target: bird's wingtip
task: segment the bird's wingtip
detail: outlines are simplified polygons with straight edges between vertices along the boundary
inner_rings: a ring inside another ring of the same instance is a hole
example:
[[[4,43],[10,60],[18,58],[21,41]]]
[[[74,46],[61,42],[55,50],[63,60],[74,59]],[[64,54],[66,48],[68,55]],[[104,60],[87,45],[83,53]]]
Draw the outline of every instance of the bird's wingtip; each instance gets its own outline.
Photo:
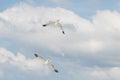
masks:
[[[53,70],[57,73],[58,73],[58,70]]]
[[[43,27],[48,26],[44,24],[43,26],[42,24]]]
[[[62,31],[63,34],[66,34],[64,33],[66,32]]]
[[[35,55],[34,53],[35,57],[38,57],[38,54],[35,53]]]

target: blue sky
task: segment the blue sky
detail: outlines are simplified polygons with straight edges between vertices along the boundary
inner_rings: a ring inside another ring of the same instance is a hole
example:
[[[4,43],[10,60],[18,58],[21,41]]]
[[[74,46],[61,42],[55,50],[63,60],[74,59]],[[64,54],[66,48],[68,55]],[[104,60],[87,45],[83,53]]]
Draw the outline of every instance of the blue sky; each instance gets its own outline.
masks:
[[[68,80],[120,80],[120,75],[119,77],[120,71],[120,42],[120,22],[119,24],[120,18],[120,0],[4,0],[0,2],[0,47],[0,80],[34,80],[32,79],[39,80]],[[34,53],[37,53],[47,59],[50,59],[51,61],[59,71],[58,75],[50,69],[50,68],[34,57]],[[50,21],[54,21],[59,19],[65,31],[65,35],[61,34],[59,28],[55,28],[51,26],[49,27],[43,28],[42,25]]]

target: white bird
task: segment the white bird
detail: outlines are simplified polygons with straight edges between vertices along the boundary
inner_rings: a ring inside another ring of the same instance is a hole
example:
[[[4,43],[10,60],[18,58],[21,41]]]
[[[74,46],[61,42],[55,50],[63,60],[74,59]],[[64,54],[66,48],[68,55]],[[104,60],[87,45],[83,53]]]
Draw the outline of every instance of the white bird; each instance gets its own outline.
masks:
[[[52,25],[60,28],[61,29],[63,34],[65,34],[64,30],[63,29],[61,23],[60,25],[60,20],[55,20],[57,21],[51,21],[46,24],[42,25],[44,27]]]
[[[33,54],[36,55],[34,56],[38,58],[47,65],[54,71],[57,73],[58,73],[58,70],[54,67],[53,63],[52,65],[49,59],[45,60],[44,58],[37,54]]]

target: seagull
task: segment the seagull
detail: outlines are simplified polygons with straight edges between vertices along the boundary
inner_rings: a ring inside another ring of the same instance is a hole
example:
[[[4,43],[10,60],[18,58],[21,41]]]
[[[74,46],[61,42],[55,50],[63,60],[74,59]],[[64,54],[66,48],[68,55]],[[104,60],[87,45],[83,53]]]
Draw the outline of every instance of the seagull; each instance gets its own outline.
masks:
[[[46,24],[41,25],[44,27],[52,25],[60,28],[61,29],[63,34],[65,34],[65,33],[63,29],[61,23],[60,25],[60,20],[55,20],[57,21],[51,21]]]
[[[37,54],[34,54],[36,58],[38,58],[47,65],[55,72],[58,73],[58,70],[54,67],[53,63],[52,65],[49,59],[45,60],[44,58]]]

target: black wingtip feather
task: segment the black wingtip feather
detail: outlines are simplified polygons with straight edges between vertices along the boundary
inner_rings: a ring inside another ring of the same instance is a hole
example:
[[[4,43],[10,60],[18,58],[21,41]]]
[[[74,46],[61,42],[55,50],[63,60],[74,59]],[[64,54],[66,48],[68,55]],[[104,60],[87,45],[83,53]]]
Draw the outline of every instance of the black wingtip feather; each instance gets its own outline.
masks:
[[[45,25],[41,25],[44,27],[48,26],[44,24]]]
[[[34,54],[36,58],[37,56],[38,58],[38,54]]]
[[[66,32],[62,31],[63,34],[66,34],[64,33]]]
[[[58,70],[53,70],[57,73],[58,73]]]

